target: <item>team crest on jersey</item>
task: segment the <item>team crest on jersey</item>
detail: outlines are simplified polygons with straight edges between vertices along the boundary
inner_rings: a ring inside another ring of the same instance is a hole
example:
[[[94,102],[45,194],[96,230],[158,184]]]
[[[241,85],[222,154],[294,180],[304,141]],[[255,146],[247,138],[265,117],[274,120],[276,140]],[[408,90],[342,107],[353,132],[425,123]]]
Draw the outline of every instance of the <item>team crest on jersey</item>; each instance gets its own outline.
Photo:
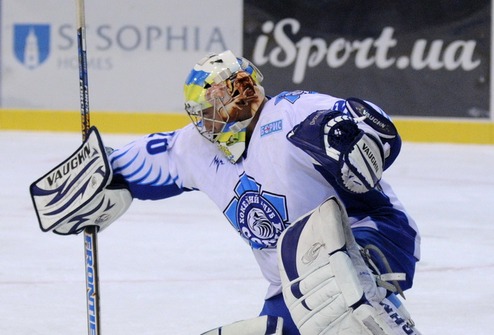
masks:
[[[14,24],[14,52],[17,59],[19,61],[25,66],[30,69],[34,69],[43,63],[48,58],[50,47],[50,26],[46,24]]]
[[[282,100],[286,100],[291,103],[294,104],[302,95],[307,94],[314,94],[317,92],[313,91],[309,91],[298,90],[294,91],[285,91],[279,94],[275,97],[275,105],[279,103]]]
[[[261,186],[252,178],[244,174],[235,187],[235,196],[224,211],[225,215],[237,231],[249,242],[252,247],[257,249],[268,248],[274,248],[280,235],[287,225],[288,218],[288,214],[286,206],[286,200],[284,196],[277,195],[261,190]]]

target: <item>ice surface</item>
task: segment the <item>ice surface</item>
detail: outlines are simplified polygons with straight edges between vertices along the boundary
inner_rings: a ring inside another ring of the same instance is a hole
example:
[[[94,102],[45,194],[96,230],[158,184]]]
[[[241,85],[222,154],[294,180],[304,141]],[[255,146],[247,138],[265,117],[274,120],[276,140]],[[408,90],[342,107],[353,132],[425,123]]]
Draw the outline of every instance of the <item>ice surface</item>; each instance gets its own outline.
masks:
[[[123,217],[99,235],[99,248],[102,324],[102,334],[198,334],[216,326],[257,315],[262,305],[266,285],[249,250],[210,201],[202,193],[194,192],[158,202],[135,202]],[[400,157],[385,174],[404,204],[417,221],[422,234],[422,260],[418,265],[414,288],[406,292],[408,309],[424,335],[491,334],[494,306],[494,226],[492,221],[494,204],[494,146],[405,143]],[[82,236],[60,236],[50,233],[42,233],[39,228],[28,191],[29,184],[64,160],[80,145],[81,136],[75,133],[58,133],[3,131],[0,135],[1,178],[0,187],[0,334],[14,335],[55,334],[87,334],[85,297],[84,250]],[[118,147],[133,139],[135,135],[102,135],[106,145]]]

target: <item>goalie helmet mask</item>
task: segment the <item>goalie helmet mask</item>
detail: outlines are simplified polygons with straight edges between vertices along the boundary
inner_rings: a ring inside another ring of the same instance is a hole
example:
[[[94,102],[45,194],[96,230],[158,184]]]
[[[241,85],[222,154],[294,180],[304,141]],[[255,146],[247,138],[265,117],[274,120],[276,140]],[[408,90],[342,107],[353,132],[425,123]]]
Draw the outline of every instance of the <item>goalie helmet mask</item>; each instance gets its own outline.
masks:
[[[240,158],[245,150],[246,144],[246,130],[263,101],[265,97],[264,90],[260,84],[263,78],[262,74],[251,62],[244,58],[238,58],[229,50],[221,53],[209,55],[198,62],[187,77],[184,88],[185,104],[185,110],[201,135],[216,145],[231,163],[236,163]]]

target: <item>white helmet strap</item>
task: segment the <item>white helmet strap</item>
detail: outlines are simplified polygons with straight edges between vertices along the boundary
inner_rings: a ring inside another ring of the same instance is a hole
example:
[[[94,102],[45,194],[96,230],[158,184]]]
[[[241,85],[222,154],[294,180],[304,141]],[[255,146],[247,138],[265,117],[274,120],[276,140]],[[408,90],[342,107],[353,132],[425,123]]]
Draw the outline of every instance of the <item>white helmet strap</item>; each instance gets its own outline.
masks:
[[[245,120],[234,123],[229,129],[234,133],[238,133],[249,125],[253,118],[254,117],[252,117]]]

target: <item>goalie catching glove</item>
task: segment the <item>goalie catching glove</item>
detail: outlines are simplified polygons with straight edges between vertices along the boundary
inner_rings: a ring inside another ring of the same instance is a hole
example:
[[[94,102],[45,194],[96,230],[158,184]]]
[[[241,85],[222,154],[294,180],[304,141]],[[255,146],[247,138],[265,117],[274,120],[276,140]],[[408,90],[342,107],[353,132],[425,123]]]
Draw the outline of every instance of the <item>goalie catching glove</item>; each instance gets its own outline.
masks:
[[[288,140],[308,154],[315,160],[317,164],[334,176],[338,185],[350,193],[364,193],[376,187],[382,176],[384,161],[383,145],[378,136],[374,136],[373,131],[365,124],[360,128],[358,124],[359,119],[355,119],[350,115],[343,112],[330,110],[320,110],[313,113],[297,126],[287,135]]]
[[[129,191],[123,186],[110,185],[112,178],[112,171],[108,161],[106,151],[96,127],[92,127],[84,143],[67,159],[35,182],[30,185],[30,193],[37,215],[41,230],[45,232],[50,231],[63,235],[78,234],[87,226],[96,226],[101,231],[123,214],[128,208],[133,200]]]

